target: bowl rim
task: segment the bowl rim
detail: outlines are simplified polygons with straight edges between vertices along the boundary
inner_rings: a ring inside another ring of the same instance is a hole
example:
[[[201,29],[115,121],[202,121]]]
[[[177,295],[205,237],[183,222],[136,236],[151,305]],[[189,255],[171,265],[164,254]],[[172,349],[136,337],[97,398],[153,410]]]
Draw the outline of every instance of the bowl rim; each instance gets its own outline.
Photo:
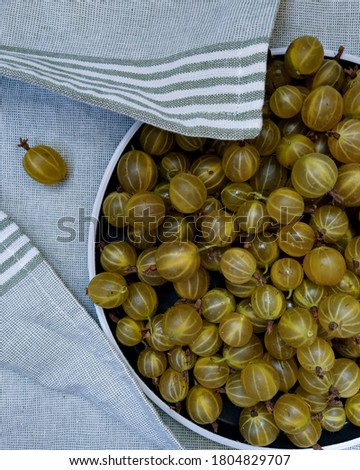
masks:
[[[271,449],[272,452],[282,452],[285,450],[312,450],[312,448],[304,449],[286,449],[255,446],[221,436],[203,428],[178,413],[156,395],[144,382],[134,370],[122,352],[114,337],[106,319],[104,309],[94,304],[96,313],[100,326],[116,354],[121,360],[146,397],[168,415],[187,428],[199,435],[219,444],[235,449],[246,450],[260,450]],[[116,148],[106,168],[96,195],[91,214],[91,219],[97,222],[89,224],[87,254],[89,281],[96,274],[95,255],[94,247],[96,242],[96,235],[103,198],[109,182],[118,161],[129,142],[139,129],[144,123],[141,121],[135,121],[125,134]],[[360,437],[348,441],[324,446],[323,449],[346,449],[360,444]],[[341,59],[350,62],[360,64],[360,56],[343,53]],[[287,49],[285,48],[272,48],[271,52],[273,56],[283,55]],[[325,49],[324,53],[325,57],[335,57],[337,52]]]

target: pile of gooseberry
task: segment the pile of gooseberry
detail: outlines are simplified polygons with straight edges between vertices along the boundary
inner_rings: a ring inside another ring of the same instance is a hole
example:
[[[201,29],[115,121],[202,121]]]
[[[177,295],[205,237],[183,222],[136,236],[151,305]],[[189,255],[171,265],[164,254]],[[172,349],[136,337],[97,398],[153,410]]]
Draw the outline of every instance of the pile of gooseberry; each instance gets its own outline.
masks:
[[[273,446],[320,447],[329,435],[352,428],[352,436],[360,436],[360,233],[360,74],[358,68],[341,60],[342,47],[335,58],[325,58],[322,44],[313,36],[301,36],[291,43],[282,58],[269,56],[265,88],[262,130],[256,138],[243,141],[227,141],[179,135],[147,124],[141,126],[119,160],[103,200],[97,251],[97,274],[91,279],[87,291],[94,303],[103,308],[120,347],[142,378],[164,402],[198,425],[254,446]],[[236,418],[236,430],[227,431],[227,421]]]

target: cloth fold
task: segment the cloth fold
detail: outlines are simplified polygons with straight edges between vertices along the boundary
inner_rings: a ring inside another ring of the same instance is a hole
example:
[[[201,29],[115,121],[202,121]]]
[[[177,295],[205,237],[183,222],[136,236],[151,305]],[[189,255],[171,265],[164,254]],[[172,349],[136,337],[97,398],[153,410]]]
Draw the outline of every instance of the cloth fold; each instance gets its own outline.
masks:
[[[75,2],[71,0],[48,2],[41,1],[6,0],[2,9],[1,68],[5,75],[45,87],[85,102],[98,105],[182,134],[231,139],[255,138],[261,128],[267,53],[269,41],[280,0],[215,0],[205,1],[183,0],[153,0],[149,2],[136,0]]]
[[[1,173],[1,206],[11,219],[2,218],[2,229],[10,230],[5,240],[16,250],[18,258],[5,256],[5,245],[0,254],[6,257],[1,274],[7,289],[0,308],[3,313],[2,374],[5,387],[2,414],[6,448],[108,448],[107,426],[117,437],[113,440],[115,448],[220,448],[217,444],[187,429],[150,403],[112,349],[96,323],[95,311],[84,291],[88,281],[87,260],[87,231],[95,195],[111,155],[135,118],[184,134],[234,139],[256,136],[260,129],[267,47],[286,47],[293,38],[303,34],[317,35],[326,49],[336,50],[341,43],[346,53],[360,55],[360,4],[357,0],[153,0],[1,0],[0,63],[2,100],[0,117]],[[43,144],[52,146],[64,156],[69,170],[68,178],[54,187],[45,187],[31,180],[21,167],[21,150],[16,148],[19,137],[28,137],[30,145]],[[55,414],[51,412],[54,400],[58,406]],[[104,432],[93,432],[96,425]]]

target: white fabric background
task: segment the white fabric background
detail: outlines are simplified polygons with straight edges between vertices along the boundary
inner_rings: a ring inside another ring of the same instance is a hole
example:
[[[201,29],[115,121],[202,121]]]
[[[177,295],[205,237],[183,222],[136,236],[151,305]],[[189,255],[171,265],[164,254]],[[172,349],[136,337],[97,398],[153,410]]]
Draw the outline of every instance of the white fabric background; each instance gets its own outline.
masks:
[[[0,123],[1,175],[1,206],[30,238],[78,301],[95,318],[94,309],[84,290],[88,282],[87,267],[87,239],[88,223],[86,219],[79,230],[80,217],[89,216],[102,175],[118,143],[133,122],[129,117],[71,100],[55,93],[13,80],[1,78],[1,119]],[[1,449],[58,449],[151,448],[156,445],[145,439],[140,441],[136,434],[102,408],[78,394],[56,391],[42,385],[36,380],[7,367],[2,370],[2,391],[1,404],[2,424]],[[335,49],[342,43],[347,53],[360,54],[359,22],[359,1],[289,1],[281,1],[271,43],[275,47],[286,46],[292,38],[302,34],[317,34],[327,48]],[[69,178],[57,187],[44,187],[30,180],[21,167],[22,150],[17,148],[18,137],[28,137],[30,145],[45,143],[57,149],[65,158],[69,167]],[[185,448],[221,448],[215,444],[190,432],[160,411],[159,414]],[[57,221],[62,217],[71,217],[77,233],[76,239],[69,243],[58,243],[57,238],[60,234]],[[13,331],[13,342],[19,341],[19,331]],[[60,14],[62,1],[55,2]],[[92,2],[87,2],[90,14]],[[31,5],[31,1],[24,1],[25,6]]]

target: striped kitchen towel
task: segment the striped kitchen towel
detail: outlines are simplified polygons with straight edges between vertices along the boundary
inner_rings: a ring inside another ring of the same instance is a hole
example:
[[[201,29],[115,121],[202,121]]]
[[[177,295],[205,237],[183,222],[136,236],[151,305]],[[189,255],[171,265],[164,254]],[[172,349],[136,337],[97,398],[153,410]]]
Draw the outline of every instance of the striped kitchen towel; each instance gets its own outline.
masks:
[[[254,138],[262,126],[261,110],[263,105],[267,50],[280,0],[13,0],[2,0],[0,10],[2,25],[0,35],[0,69],[4,75],[47,88],[88,103],[104,107],[169,130],[183,134],[228,139]]]
[[[137,434],[139,448],[178,449],[182,447],[172,433],[160,419],[152,404],[146,398],[125,364],[117,359],[116,353],[98,326],[70,293],[28,238],[4,212],[0,211],[0,274],[2,325],[2,350],[0,366],[29,378],[46,387],[67,394],[79,395],[106,412],[110,416],[116,419],[124,429]],[[50,410],[52,406],[51,392],[42,396]],[[16,393],[21,402],[23,392],[20,388]],[[36,404],[33,410],[25,410],[26,414],[36,413]],[[2,412],[4,418],[7,412],[4,408]],[[85,400],[82,409],[87,410]],[[107,437],[111,447],[111,435]]]

